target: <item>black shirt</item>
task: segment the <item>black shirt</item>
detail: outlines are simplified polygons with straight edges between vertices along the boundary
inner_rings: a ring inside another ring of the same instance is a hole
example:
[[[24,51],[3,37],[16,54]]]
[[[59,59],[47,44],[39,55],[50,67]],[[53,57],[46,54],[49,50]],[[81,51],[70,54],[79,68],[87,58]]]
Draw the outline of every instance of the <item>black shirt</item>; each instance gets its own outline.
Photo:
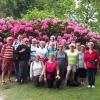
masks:
[[[20,44],[16,50],[16,52],[19,56],[17,57],[19,57],[19,61],[28,61],[30,58],[30,47],[27,46],[23,44],[21,46]],[[21,52],[19,52],[23,49],[25,49],[25,51]]]

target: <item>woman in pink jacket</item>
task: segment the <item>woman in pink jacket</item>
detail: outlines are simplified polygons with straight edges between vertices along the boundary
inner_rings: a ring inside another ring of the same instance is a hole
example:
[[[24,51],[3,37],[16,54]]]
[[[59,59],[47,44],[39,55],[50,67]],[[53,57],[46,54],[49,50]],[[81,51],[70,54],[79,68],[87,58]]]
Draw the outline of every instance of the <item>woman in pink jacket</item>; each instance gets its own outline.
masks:
[[[99,66],[98,60],[99,56],[97,51],[94,49],[93,50],[94,44],[93,42],[89,42],[88,45],[89,50],[86,51],[84,56],[85,68],[87,69],[88,83],[88,88],[92,88],[90,87],[95,88],[95,77],[97,69]]]

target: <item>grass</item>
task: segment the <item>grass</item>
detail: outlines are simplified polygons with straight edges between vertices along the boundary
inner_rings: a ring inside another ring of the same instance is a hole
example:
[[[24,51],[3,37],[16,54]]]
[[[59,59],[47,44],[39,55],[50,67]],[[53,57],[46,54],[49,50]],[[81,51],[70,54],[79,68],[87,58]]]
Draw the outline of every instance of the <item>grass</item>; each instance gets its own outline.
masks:
[[[94,89],[89,89],[85,86],[81,87],[76,87],[72,88],[64,87],[60,89],[49,89],[45,87],[44,88],[40,87],[42,88],[38,87],[38,88],[33,86],[33,84],[32,83],[26,84],[21,85],[14,83],[8,87],[0,86],[0,96],[4,96],[5,99],[3,100],[100,100],[100,76],[99,76],[100,74],[98,74],[96,78],[96,88]]]

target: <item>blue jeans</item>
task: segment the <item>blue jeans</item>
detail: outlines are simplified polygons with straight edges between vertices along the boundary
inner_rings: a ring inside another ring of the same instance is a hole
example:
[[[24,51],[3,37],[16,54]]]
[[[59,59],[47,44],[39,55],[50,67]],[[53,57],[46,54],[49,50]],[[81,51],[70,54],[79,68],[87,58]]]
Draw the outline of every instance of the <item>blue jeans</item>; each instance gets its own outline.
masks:
[[[88,81],[88,85],[92,85],[90,86],[95,85],[95,80],[96,72],[96,68],[88,68],[87,71]]]

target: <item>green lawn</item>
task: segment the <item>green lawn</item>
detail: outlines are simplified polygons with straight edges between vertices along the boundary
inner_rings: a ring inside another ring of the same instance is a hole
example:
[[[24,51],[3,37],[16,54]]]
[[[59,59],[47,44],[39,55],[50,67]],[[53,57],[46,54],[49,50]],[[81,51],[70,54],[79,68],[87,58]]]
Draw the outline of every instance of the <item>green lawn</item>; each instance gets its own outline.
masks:
[[[64,87],[60,89],[49,89],[45,87],[46,88],[37,88],[33,86],[34,85],[30,83],[28,84],[19,85],[15,83],[14,83],[10,86],[8,87],[0,86],[0,97],[4,97],[4,100],[100,100],[100,74],[98,74],[96,78],[96,88],[94,89],[88,89],[85,85],[84,87],[70,88]]]

